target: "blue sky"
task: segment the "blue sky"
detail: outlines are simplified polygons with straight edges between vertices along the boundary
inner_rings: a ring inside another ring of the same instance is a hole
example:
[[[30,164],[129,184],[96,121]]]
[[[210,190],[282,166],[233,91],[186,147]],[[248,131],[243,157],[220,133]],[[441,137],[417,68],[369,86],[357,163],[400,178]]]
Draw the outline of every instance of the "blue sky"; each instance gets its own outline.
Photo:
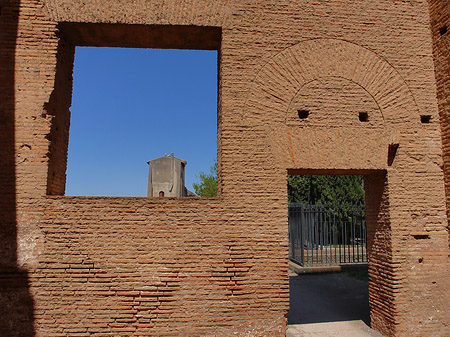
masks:
[[[201,171],[208,172],[217,156],[217,51],[168,50],[150,49],[77,47],[75,54],[73,89],[67,172],[66,195],[105,196],[147,196],[148,168],[147,161],[173,152],[175,156],[187,161],[186,172],[186,188],[193,190],[192,183],[199,180],[196,176]]]

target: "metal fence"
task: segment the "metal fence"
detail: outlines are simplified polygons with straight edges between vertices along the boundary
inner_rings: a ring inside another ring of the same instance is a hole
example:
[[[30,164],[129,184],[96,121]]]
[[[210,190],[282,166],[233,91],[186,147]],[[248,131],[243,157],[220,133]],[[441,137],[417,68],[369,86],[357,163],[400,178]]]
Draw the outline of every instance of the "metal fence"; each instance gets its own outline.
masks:
[[[291,203],[289,206],[289,241],[290,245],[289,256],[291,260],[303,266],[332,265],[348,264],[367,263],[365,209],[363,204],[335,204],[327,205],[313,204]]]

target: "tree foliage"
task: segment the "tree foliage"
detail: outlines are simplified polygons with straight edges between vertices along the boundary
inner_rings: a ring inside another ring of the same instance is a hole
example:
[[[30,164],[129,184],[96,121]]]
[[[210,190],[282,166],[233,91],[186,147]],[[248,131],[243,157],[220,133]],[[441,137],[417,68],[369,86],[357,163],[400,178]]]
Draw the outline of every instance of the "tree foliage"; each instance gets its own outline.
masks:
[[[192,184],[196,194],[201,197],[213,197],[217,196],[217,162],[215,162],[213,166],[210,167],[210,173],[205,173],[201,171],[197,177],[199,178],[199,182]]]
[[[288,202],[319,203],[319,204],[342,203],[364,203],[364,190],[361,176],[338,175],[334,176],[310,176],[288,175]]]
[[[319,204],[364,203],[364,190],[361,176],[340,175],[332,176],[328,176],[322,175],[320,176],[288,175],[288,202],[319,203]],[[193,187],[197,195],[201,197],[215,197],[217,194],[217,161],[210,168],[210,173],[201,172],[198,174],[199,182],[193,183]]]
[[[339,238],[342,238],[342,231],[345,223],[351,223],[362,224],[362,219],[365,215],[364,208],[360,209],[358,205],[364,205],[364,194],[363,181],[361,176],[337,176],[288,176],[288,203],[299,202],[306,204],[316,204],[327,205],[327,209],[333,216],[335,223],[335,230]]]

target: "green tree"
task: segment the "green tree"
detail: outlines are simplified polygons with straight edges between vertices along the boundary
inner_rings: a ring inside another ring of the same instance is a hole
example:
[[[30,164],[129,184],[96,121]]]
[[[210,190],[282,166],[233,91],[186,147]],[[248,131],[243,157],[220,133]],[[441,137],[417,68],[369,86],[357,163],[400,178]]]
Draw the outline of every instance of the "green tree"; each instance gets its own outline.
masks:
[[[288,202],[318,203],[322,204],[339,203],[364,203],[364,191],[361,176],[342,175],[330,176],[321,175],[321,176],[297,176],[290,175],[288,178]]]
[[[358,204],[364,205],[364,194],[363,181],[361,176],[337,176],[288,176],[288,203],[299,202],[306,204],[320,204],[327,207],[328,211],[333,215],[335,223],[334,227],[338,238],[342,238],[342,231],[344,223],[362,223],[361,218],[364,218],[364,209],[359,208]],[[349,231],[346,235],[350,235]]]
[[[294,202],[298,202],[309,203],[311,198],[310,196],[311,192],[311,176],[288,175],[288,203]]]
[[[217,196],[217,162],[215,162],[213,166],[210,167],[210,173],[205,173],[201,171],[197,177],[198,177],[200,181],[192,185],[194,189],[196,194],[201,197],[213,197]]]

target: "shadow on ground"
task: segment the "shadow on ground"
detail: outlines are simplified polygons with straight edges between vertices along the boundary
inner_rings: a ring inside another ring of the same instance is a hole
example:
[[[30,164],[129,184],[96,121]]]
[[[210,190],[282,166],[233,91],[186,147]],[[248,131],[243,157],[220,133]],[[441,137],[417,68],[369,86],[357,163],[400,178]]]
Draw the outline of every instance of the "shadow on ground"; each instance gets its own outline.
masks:
[[[298,275],[294,274],[290,276],[290,308],[288,316],[288,324],[301,324],[361,320],[370,326],[369,300],[368,297],[368,282],[359,280],[344,273],[332,273],[328,274],[308,274]]]

